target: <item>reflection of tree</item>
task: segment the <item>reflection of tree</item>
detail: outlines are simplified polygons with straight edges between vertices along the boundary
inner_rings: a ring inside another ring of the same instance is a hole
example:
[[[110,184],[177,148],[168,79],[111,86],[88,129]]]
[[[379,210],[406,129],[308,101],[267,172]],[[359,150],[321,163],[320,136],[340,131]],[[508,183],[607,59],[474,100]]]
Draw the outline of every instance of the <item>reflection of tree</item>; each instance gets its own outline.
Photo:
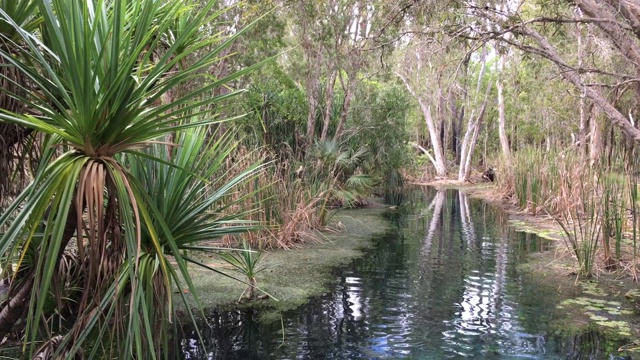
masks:
[[[429,255],[431,248],[432,242],[437,230],[441,229],[443,212],[442,211],[444,204],[446,196],[445,195],[445,191],[439,190],[435,195],[430,205],[429,204],[429,209],[433,209],[433,213],[429,227],[427,231],[426,237],[423,242],[422,251],[422,255],[426,257]]]
[[[206,324],[200,324],[199,328],[201,336],[203,342],[200,342],[198,335],[192,325],[187,325],[181,328],[176,340],[182,355],[170,354],[169,358],[177,359],[181,358],[190,359],[227,359],[232,358],[255,359],[260,358],[256,344],[260,343],[258,324],[254,318],[256,314],[255,310],[220,311],[214,311],[207,316]]]
[[[462,227],[463,236],[466,241],[467,245],[473,248],[475,245],[475,230],[473,222],[470,214],[468,197],[466,193],[460,191],[458,192],[460,211],[460,215]]]
[[[517,311],[518,305],[507,290],[509,279],[509,241],[503,232],[494,232],[495,226],[488,226],[485,220],[480,227],[475,226],[473,219],[481,219],[487,215],[485,206],[475,213],[466,194],[459,193],[461,227],[464,243],[468,244],[471,258],[466,263],[469,269],[464,278],[463,292],[458,304],[459,310],[448,323],[449,327],[443,334],[442,340],[448,344],[449,350],[467,356],[475,356],[479,354],[498,353],[505,355],[520,353],[542,353],[544,343],[539,336],[526,334],[520,324]]]
[[[538,328],[520,323],[526,321],[519,304],[526,297],[531,297],[528,306],[549,307],[539,286],[533,296],[521,282],[509,257],[514,251],[509,242],[510,233],[497,230],[491,209],[454,191],[432,191],[406,196],[405,208],[387,215],[398,227],[375,239],[376,247],[343,269],[336,272],[335,284],[330,292],[283,316],[285,329],[284,340],[279,320],[269,324],[256,324],[254,319],[238,313],[228,317],[229,322],[215,320],[210,331],[203,334],[207,345],[216,344],[217,348],[209,354],[190,352],[189,359],[319,358],[400,358],[407,355],[407,349],[413,349],[408,355],[413,358],[444,358],[448,356],[469,355],[473,358],[499,356],[492,351],[505,355],[541,353],[544,339],[526,331],[541,331],[542,323]],[[526,317],[532,322],[540,323],[541,315]],[[183,346],[194,348],[194,342],[183,342]],[[446,353],[433,354],[434,348]]]

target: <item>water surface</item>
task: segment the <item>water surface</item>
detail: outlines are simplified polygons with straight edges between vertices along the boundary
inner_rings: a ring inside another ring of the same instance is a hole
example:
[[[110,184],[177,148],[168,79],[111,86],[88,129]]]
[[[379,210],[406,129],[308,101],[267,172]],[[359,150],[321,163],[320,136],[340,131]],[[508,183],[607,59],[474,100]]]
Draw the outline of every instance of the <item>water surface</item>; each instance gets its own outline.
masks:
[[[568,350],[566,341],[553,334],[548,324],[555,314],[556,295],[554,291],[540,286],[518,271],[517,264],[530,253],[543,251],[545,242],[534,236],[526,236],[509,230],[504,216],[497,210],[480,201],[468,199],[465,194],[454,191],[419,190],[404,197],[405,203],[396,211],[390,211],[384,215],[393,225],[388,233],[376,237],[375,246],[349,265],[335,270],[335,280],[326,294],[293,311],[282,314],[282,322],[260,323],[256,310],[242,310],[223,312],[212,311],[208,320],[210,327],[203,326],[204,351],[194,332],[186,327],[180,341],[179,357],[185,359],[544,359],[587,358],[580,351]]]

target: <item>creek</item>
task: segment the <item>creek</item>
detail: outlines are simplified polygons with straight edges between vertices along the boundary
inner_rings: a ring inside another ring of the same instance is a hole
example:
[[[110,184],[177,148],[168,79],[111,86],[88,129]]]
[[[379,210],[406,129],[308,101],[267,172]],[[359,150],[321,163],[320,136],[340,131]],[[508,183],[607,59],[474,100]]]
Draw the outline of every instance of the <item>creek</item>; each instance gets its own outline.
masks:
[[[335,269],[333,281],[324,295],[311,299],[305,306],[283,313],[277,321],[260,321],[260,309],[245,309],[226,311],[209,311],[207,324],[200,325],[206,352],[192,328],[183,327],[174,358],[191,359],[523,359],[608,359],[613,345],[597,333],[566,336],[555,330],[550,325],[558,313],[559,294],[551,287],[540,286],[531,275],[519,270],[518,265],[534,253],[545,251],[547,240],[513,231],[508,225],[504,213],[481,201],[468,198],[464,193],[452,190],[419,189],[405,194],[402,206],[383,215],[392,225],[390,230],[374,239],[374,246],[346,266]]]

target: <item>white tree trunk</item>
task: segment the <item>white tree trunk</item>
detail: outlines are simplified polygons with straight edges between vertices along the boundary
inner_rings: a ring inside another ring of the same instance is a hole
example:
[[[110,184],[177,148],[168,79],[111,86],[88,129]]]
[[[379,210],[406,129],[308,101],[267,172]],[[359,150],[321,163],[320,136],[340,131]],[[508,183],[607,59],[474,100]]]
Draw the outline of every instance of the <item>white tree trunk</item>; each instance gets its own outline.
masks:
[[[434,154],[434,156],[430,158],[439,178],[446,178],[447,171],[443,149],[431,112],[431,109],[426,100],[422,97],[417,95],[412,86],[402,74],[396,72],[396,75],[402,80],[410,94],[417,99],[425,120],[429,133],[431,143]]]
[[[499,121],[498,126],[499,134],[499,138],[501,145],[502,152],[508,167],[511,168],[511,153],[508,140],[506,133],[506,119],[505,102],[503,94],[503,86],[500,77],[496,82],[498,99],[498,103]],[[505,54],[500,55],[500,62],[501,72],[505,71],[504,70],[505,58]]]
[[[475,148],[477,144],[477,141],[484,117],[487,102],[486,98],[476,119],[470,119],[469,123],[463,142],[462,146],[460,166],[459,167],[458,180],[464,182],[469,179],[471,168],[471,162]]]
[[[426,103],[423,99],[419,98],[418,100],[426,122],[429,133],[432,146],[434,154],[435,161],[434,166],[435,167],[437,176],[441,178],[446,178],[446,167],[442,145],[440,141],[436,127],[431,114],[431,108]]]
[[[598,107],[592,106],[590,116],[590,143],[589,150],[590,160],[590,164],[592,167],[600,162],[601,155],[603,150],[603,140],[601,127],[600,123],[597,119],[598,114],[600,113],[600,109]]]
[[[464,182],[468,180],[471,169],[471,161],[481,127],[485,112],[487,102],[491,87],[491,83],[490,81],[485,91],[484,100],[477,118],[474,119],[473,114],[470,118],[468,126],[462,145],[460,163],[459,167],[458,180]],[[485,72],[486,66],[486,49],[483,48],[481,56],[482,65],[479,76],[476,92],[476,98],[480,92],[481,82]]]

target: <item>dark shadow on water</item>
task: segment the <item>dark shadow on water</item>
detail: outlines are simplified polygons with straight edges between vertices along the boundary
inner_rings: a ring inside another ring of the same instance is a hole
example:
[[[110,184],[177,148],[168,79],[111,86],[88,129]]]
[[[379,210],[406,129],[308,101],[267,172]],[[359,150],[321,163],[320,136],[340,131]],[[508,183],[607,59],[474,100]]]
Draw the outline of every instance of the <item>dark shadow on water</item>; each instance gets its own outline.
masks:
[[[421,189],[402,195],[403,206],[383,216],[393,225],[392,230],[374,239],[375,246],[349,265],[335,270],[334,283],[325,295],[313,299],[296,310],[282,314],[282,321],[266,323],[258,321],[259,313],[254,310],[220,312],[212,311],[208,317],[208,325],[202,324],[203,345],[198,340],[192,328],[184,327],[171,358],[191,359],[523,359],[607,359],[609,346],[601,337],[594,335],[566,338],[548,335],[555,333],[547,325],[554,316],[557,295],[553,290],[537,286],[517,270],[517,264],[528,254],[545,250],[546,242],[537,237],[511,231],[503,214],[483,202],[470,199],[462,192]]]

